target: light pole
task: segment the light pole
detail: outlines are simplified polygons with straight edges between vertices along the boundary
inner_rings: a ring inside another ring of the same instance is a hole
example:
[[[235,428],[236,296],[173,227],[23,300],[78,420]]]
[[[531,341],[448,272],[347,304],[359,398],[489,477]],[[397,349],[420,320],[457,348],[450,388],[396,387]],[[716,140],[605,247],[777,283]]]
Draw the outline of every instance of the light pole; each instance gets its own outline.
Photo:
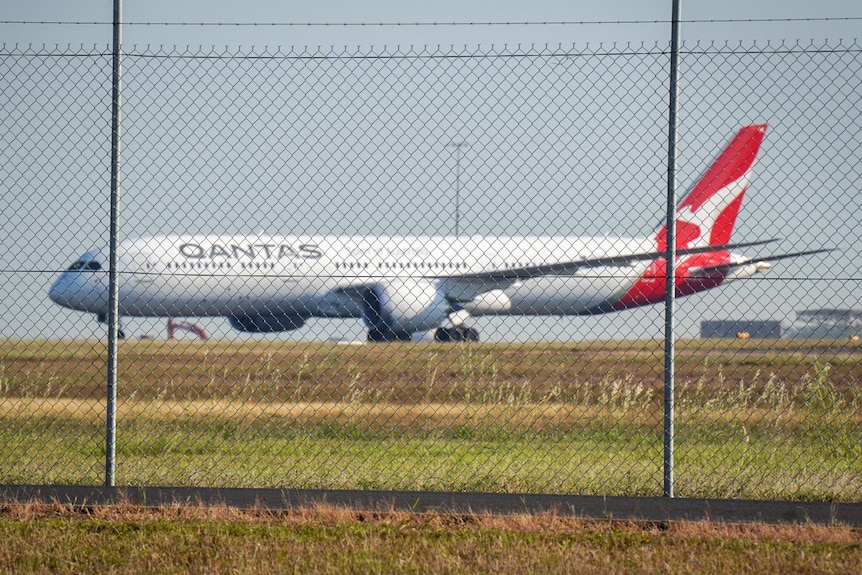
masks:
[[[450,148],[454,148],[456,151],[456,171],[455,194],[455,220],[454,231],[456,238],[460,233],[460,185],[461,165],[462,149],[469,148],[469,145],[463,142],[451,142],[445,147]]]

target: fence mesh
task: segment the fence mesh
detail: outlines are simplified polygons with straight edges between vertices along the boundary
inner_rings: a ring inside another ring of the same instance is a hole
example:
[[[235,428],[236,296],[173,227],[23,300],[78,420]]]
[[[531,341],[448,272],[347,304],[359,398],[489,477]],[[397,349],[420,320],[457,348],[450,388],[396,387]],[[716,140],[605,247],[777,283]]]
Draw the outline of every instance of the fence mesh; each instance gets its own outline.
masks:
[[[660,230],[665,208],[668,52],[665,46],[534,46],[299,50],[126,49],[124,57],[120,296],[124,340],[119,347],[117,475],[118,484],[529,492],[656,496],[662,493],[663,308],[660,304],[617,310],[648,299],[650,283],[664,284],[661,263],[633,257],[661,249]],[[859,241],[862,82],[859,44],[833,41],[816,44],[683,45],[680,61],[679,193],[692,188],[740,127],[769,124],[730,242],[778,241],[680,257],[698,290],[736,273],[752,277],[681,298],[677,304],[676,494],[682,496],[858,500],[862,498],[860,394],[862,324]],[[3,245],[0,374],[0,482],[101,484],[104,472],[106,327],[96,319],[105,308],[110,146],[110,53],[68,49],[5,48],[1,52],[2,112]],[[723,211],[716,235],[728,237],[734,220]],[[835,251],[771,260],[771,256],[823,249]]]

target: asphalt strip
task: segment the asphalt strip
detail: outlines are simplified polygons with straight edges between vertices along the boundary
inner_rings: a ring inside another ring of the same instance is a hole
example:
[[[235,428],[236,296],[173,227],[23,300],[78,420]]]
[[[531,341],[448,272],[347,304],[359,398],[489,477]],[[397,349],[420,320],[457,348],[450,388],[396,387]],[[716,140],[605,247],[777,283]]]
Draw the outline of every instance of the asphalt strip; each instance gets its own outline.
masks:
[[[128,504],[155,507],[184,505],[195,506],[221,506],[243,509],[289,510],[293,508],[323,504],[366,511],[399,511],[484,514],[531,514],[552,513],[594,519],[645,521],[710,521],[730,523],[807,524],[862,526],[862,503],[646,497],[629,497],[453,492],[435,492],[232,488],[63,486],[59,485],[1,485],[0,504],[32,502],[88,507]]]

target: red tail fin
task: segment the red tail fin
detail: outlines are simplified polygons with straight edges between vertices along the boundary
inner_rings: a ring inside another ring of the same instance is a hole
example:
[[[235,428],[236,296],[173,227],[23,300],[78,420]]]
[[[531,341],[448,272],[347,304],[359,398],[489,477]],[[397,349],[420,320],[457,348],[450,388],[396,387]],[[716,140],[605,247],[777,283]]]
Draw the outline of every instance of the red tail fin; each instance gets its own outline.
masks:
[[[676,244],[678,249],[690,247],[725,244],[729,242],[744,195],[749,184],[753,166],[767,128],[766,124],[742,127],[724,150],[677,207]],[[658,250],[666,249],[666,226],[662,226],[655,238]]]

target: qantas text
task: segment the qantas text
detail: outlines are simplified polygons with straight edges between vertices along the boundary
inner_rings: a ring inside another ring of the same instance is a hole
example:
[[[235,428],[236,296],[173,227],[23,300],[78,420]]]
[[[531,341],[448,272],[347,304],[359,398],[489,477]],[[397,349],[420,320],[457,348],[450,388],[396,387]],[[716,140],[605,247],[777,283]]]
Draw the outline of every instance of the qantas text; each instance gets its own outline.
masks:
[[[322,257],[323,253],[316,244],[299,244],[295,245],[285,244],[231,244],[223,245],[214,243],[208,244],[185,243],[178,246],[179,253],[186,258],[198,260],[224,258],[251,259],[260,258],[268,260],[273,259],[317,259]]]

